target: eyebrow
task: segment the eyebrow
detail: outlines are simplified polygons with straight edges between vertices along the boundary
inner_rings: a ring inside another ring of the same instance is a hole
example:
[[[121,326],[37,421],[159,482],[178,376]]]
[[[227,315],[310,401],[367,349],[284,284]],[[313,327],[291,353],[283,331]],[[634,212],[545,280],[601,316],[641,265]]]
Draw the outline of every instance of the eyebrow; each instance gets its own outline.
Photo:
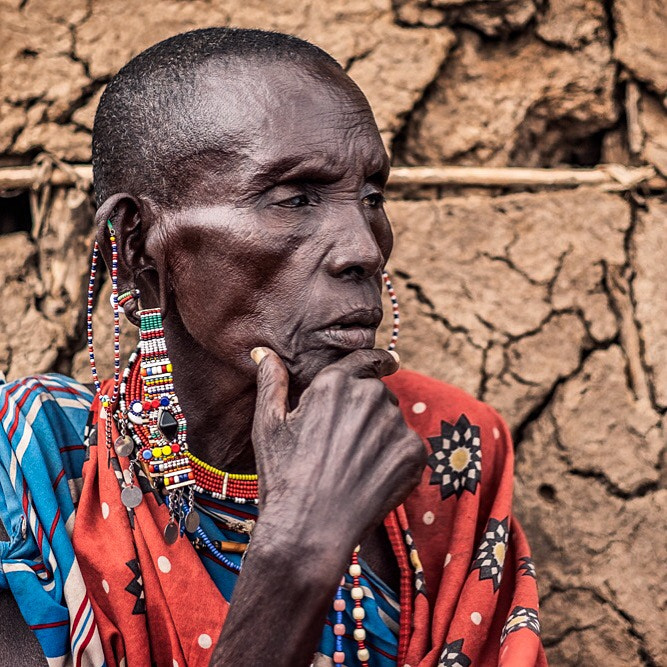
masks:
[[[253,189],[266,188],[266,184],[273,185],[282,182],[309,180],[324,183],[332,183],[342,178],[346,170],[346,165],[342,164],[336,165],[329,161],[324,153],[311,153],[307,155],[286,156],[260,166],[257,172],[251,177],[249,185]],[[382,157],[378,155],[368,161],[366,173],[366,179],[383,186],[386,181],[389,171],[389,162],[386,156]]]

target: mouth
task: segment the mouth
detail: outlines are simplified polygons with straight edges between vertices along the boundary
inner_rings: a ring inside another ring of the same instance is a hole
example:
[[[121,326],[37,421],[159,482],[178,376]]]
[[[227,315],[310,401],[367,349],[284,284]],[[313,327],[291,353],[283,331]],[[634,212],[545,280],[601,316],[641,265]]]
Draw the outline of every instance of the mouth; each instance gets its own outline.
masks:
[[[378,308],[371,308],[358,310],[342,315],[319,331],[328,344],[338,348],[350,350],[368,348],[372,348],[375,343],[375,335],[382,318],[382,310]]]

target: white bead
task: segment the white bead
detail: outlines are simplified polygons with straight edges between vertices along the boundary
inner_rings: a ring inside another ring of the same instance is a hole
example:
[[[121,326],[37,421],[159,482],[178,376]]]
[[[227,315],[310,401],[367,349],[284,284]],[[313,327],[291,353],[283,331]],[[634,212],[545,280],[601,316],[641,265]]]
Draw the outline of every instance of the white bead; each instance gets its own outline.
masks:
[[[349,574],[353,577],[359,577],[361,574],[361,566],[358,564],[351,564],[349,567]]]
[[[355,620],[363,620],[365,617],[365,611],[363,607],[354,607],[352,610],[352,615]]]
[[[362,628],[356,628],[353,632],[353,636],[356,642],[357,641],[364,641],[366,638],[366,631]]]
[[[351,588],[351,595],[352,599],[356,600],[360,600],[364,597],[364,593],[362,588],[356,586]]]
[[[360,662],[367,662],[370,658],[370,654],[368,650],[369,649],[362,649],[357,651],[357,656]]]

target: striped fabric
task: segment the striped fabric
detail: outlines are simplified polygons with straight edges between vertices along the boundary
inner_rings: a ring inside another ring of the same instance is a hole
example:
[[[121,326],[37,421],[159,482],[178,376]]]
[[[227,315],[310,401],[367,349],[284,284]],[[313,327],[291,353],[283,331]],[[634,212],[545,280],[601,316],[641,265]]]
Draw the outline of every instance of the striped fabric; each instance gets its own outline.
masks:
[[[74,552],[71,539],[76,505],[81,488],[81,470],[85,453],[82,437],[93,396],[85,387],[62,375],[48,374],[0,385],[0,513],[10,541],[0,543],[0,587],[11,590],[26,621],[39,640],[49,665],[99,666],[106,664],[91,604]]]

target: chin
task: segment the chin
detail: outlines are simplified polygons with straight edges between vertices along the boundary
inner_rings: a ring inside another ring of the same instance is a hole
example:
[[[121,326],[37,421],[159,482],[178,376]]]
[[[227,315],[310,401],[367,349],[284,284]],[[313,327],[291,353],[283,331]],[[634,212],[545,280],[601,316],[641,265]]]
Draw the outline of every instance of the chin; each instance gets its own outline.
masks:
[[[310,351],[300,355],[295,359],[290,361],[284,360],[286,366],[290,376],[290,401],[296,401],[312,382],[317,374],[326,367],[346,356],[352,351],[329,347]]]

